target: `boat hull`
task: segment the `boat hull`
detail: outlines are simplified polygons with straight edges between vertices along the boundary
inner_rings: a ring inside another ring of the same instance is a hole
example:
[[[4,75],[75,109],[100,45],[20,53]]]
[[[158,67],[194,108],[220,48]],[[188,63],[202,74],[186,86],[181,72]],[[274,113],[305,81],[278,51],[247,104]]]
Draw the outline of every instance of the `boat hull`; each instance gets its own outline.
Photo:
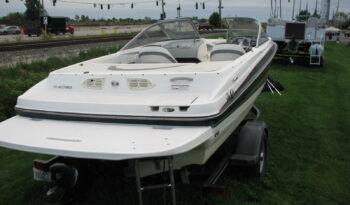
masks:
[[[115,160],[127,160],[145,158],[153,158],[167,156],[174,156],[174,169],[180,169],[185,166],[195,164],[203,165],[232,134],[248,113],[254,104],[263,87],[261,86],[258,90],[236,110],[216,127],[169,126],[129,124],[76,122],[57,120],[28,118],[20,116],[16,116],[0,124],[0,128],[5,134],[0,134],[0,146],[21,151],[68,157],[88,159]],[[146,160],[141,162],[141,177],[152,175],[161,172],[154,162]],[[22,125],[20,130],[18,124]]]
[[[179,168],[191,164],[204,164],[240,124],[250,110],[261,91],[268,75],[267,67],[276,52],[276,45],[272,44],[261,59],[254,65],[252,71],[238,90],[229,98],[218,115],[201,118],[173,118],[169,120],[162,118],[156,121],[166,123],[154,123],[153,118],[149,121],[129,121],[125,122],[109,121],[82,120],[52,119],[39,116],[17,116],[0,123],[0,146],[17,150],[45,154],[79,158],[111,160],[121,160],[170,156],[175,156],[175,167]]]

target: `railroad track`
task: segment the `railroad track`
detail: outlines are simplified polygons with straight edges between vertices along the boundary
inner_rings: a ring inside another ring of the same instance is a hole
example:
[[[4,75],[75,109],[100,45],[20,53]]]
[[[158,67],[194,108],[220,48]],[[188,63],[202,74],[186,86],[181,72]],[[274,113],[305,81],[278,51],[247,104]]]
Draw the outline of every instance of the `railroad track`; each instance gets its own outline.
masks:
[[[120,35],[118,36],[105,36],[101,37],[83,38],[68,39],[50,40],[45,40],[33,42],[12,43],[0,44],[0,52],[17,51],[21,50],[38,49],[53,47],[67,46],[71,45],[86,44],[94,43],[107,42],[120,41],[133,39],[134,35]],[[216,30],[214,31],[202,31],[199,33],[203,35],[214,34],[223,33],[227,30]]]

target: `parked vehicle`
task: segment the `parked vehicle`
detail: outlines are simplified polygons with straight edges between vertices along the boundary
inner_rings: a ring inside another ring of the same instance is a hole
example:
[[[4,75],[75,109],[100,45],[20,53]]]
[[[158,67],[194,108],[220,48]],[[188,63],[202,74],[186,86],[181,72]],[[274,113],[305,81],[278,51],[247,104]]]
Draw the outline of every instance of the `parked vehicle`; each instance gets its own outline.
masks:
[[[61,34],[69,33],[73,34],[74,32],[74,27],[66,25],[66,18],[64,17],[53,17],[49,16],[47,20],[47,23],[46,28],[48,33],[51,33],[57,35],[63,33]],[[25,26],[24,31],[25,34],[29,36],[35,35],[39,36],[45,31],[44,16],[43,18],[42,16],[41,21],[39,26],[37,23],[35,23]]]
[[[0,28],[0,34],[4,35],[11,34],[17,34],[17,35],[21,33],[21,31],[19,27],[17,26],[6,26],[8,27]]]
[[[47,31],[56,35],[60,34],[61,33],[65,34],[66,32],[66,26],[67,28],[66,22],[66,18],[64,17],[48,17]],[[43,17],[41,23],[43,28],[45,28],[45,26],[43,22]]]
[[[344,33],[345,38],[346,37],[350,37],[350,31],[348,31]]]
[[[277,56],[284,58],[288,58],[291,63],[298,62],[305,62],[309,65],[319,66],[323,66],[323,58],[325,38],[326,31],[324,21],[315,17],[311,17],[306,21],[289,21],[278,18],[271,18],[268,20],[267,31],[267,35],[271,37],[273,41],[277,43],[278,47]]]
[[[206,23],[199,23],[198,29],[201,30],[213,30],[214,28],[214,26],[210,24]]]
[[[42,32],[42,27],[41,29],[40,25],[34,24],[35,25],[31,24],[30,25],[26,25],[24,28],[24,34],[29,36],[30,38],[33,35],[40,36]]]
[[[66,28],[66,33],[69,33],[73,35],[74,34],[74,30],[75,30],[74,26],[68,25]]]

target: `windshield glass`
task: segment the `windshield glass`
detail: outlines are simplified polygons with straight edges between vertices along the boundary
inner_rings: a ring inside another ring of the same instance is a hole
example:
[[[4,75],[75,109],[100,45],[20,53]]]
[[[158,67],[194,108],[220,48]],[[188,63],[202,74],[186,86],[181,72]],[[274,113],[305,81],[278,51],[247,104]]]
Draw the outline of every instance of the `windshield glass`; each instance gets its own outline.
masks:
[[[175,20],[173,21],[166,21],[154,24],[150,26],[141,32],[121,49],[124,50],[141,46],[147,45],[158,42],[171,40],[190,39],[196,39],[201,38],[193,25],[192,20]]]
[[[250,18],[226,18],[225,20],[228,27],[229,28],[228,33],[228,40],[232,42],[233,40],[233,42],[237,39],[244,38],[248,38],[251,42],[251,46],[256,46],[258,42],[259,44],[263,43],[258,41],[258,39],[260,30],[260,25],[258,21],[254,19]]]

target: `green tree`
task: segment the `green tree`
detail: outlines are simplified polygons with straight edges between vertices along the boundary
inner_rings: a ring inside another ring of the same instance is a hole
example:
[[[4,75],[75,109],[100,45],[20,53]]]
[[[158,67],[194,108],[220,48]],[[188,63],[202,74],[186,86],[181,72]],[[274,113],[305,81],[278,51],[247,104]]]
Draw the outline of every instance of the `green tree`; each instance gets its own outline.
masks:
[[[39,15],[40,3],[38,0],[26,0],[25,3],[26,9],[25,14],[25,18],[29,20],[35,20],[39,19]]]
[[[216,27],[220,27],[220,19],[221,21],[219,13],[215,12],[214,13],[213,12],[209,18],[209,20],[210,24],[214,25]]]
[[[310,12],[306,10],[301,10],[299,13],[299,15],[310,15]]]
[[[0,18],[0,24],[10,24],[19,25],[23,26],[25,23],[25,17],[23,13],[16,12],[14,13],[9,13],[9,14],[5,16]]]
[[[74,19],[76,19],[74,20],[78,22],[80,20],[80,16],[76,14]]]
[[[90,20],[89,16],[85,15],[81,15],[80,18],[81,23],[82,22],[86,22],[90,21]]]
[[[333,20],[333,25],[339,28],[343,29],[347,28],[348,24],[347,23],[348,19],[348,15],[346,13],[342,12],[339,12],[335,14],[332,20]]]

